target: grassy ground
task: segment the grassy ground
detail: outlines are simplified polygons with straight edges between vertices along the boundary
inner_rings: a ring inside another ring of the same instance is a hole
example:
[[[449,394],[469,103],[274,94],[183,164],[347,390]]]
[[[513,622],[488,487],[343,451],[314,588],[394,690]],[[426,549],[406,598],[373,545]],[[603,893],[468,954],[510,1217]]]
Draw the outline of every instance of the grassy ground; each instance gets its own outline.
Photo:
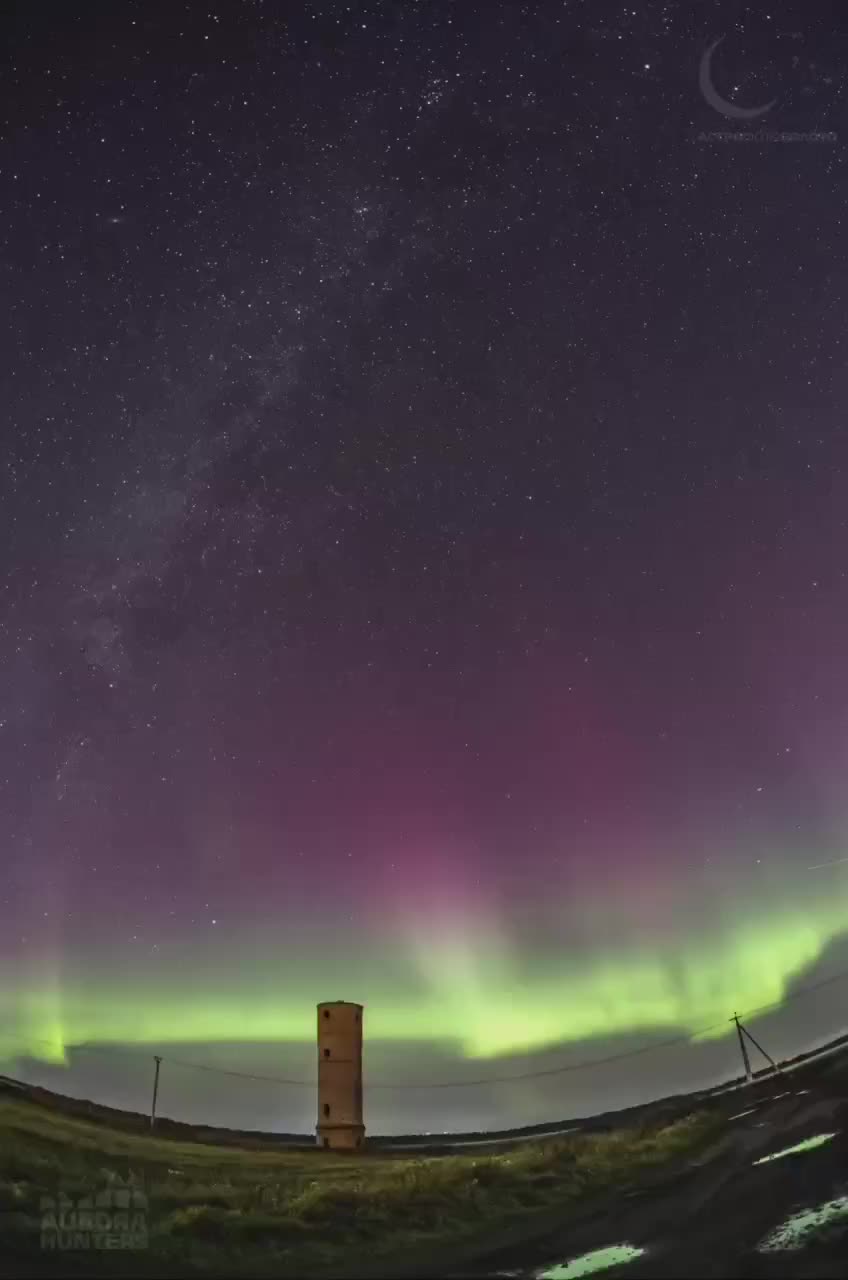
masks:
[[[186,1143],[125,1133],[9,1097],[0,1101],[0,1239],[6,1274],[72,1276],[299,1276],[388,1274],[454,1246],[466,1256],[476,1241],[482,1249],[507,1222],[519,1226],[543,1210],[575,1203],[595,1193],[626,1185],[711,1140],[715,1122],[702,1114],[660,1129],[535,1141],[501,1155],[415,1158],[377,1154],[337,1155],[320,1151],[260,1151]],[[44,1252],[40,1239],[41,1198],[90,1194],[133,1177],[148,1199],[149,1242],[144,1252]]]

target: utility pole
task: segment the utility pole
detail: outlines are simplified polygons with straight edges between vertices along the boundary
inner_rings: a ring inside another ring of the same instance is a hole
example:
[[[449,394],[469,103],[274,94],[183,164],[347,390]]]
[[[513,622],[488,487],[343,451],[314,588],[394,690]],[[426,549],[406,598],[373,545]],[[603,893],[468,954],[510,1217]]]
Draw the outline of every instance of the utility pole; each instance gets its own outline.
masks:
[[[160,1067],[162,1059],[159,1055],[154,1055],[155,1067],[152,1101],[150,1119],[150,1124],[151,1130],[154,1126],[156,1111],[156,1106],[158,1090]]]
[[[734,1013],[732,1021],[735,1023],[738,1035],[744,1066],[746,1080],[749,1084],[753,1078],[749,1057],[738,1015]]]
[[[736,1027],[745,1070],[746,1082],[751,1083],[753,1076],[747,1046],[745,1042],[746,1037],[768,1062],[776,1075],[780,1072],[780,1068],[748,1030],[740,1022],[738,1014],[734,1014],[732,1020]]]
[[[770,1064],[775,1073],[780,1073],[780,1068],[766,1051],[762,1047],[746,1027],[742,1027],[743,1034],[748,1037],[762,1055]]]

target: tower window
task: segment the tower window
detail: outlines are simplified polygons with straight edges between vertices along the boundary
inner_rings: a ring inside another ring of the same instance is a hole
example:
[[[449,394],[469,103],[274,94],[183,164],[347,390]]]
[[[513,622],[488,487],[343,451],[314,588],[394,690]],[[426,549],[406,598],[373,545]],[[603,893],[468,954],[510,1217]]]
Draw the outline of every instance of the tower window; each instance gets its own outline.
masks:
[[[323,1016],[325,1019],[329,1019],[330,1015],[330,1013],[328,1009],[324,1009],[323,1012]]]
[[[323,1115],[328,1118],[330,1114],[330,1104],[324,1102],[323,1107]]]
[[[326,1047],[323,1051],[323,1055],[325,1059],[330,1057],[330,1049]]]

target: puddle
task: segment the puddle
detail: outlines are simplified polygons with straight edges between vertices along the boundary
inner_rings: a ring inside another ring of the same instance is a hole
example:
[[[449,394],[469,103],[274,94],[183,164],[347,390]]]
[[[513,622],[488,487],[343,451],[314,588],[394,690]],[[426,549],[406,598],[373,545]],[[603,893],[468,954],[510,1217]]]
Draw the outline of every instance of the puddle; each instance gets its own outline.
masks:
[[[794,1154],[805,1153],[818,1148],[833,1139],[837,1135],[833,1133],[816,1135],[793,1146],[753,1161],[754,1165],[759,1165]]]
[[[577,1277],[590,1276],[614,1266],[634,1260],[645,1253],[645,1249],[625,1244],[598,1249],[536,1273],[536,1280],[573,1280]]]
[[[755,1107],[736,1114],[728,1118],[728,1122],[734,1120],[736,1120],[743,1117],[754,1113],[757,1108]]]
[[[824,1203],[816,1208],[803,1210],[794,1214],[765,1238],[758,1247],[758,1252],[765,1253],[801,1249],[810,1242],[811,1237],[835,1222],[848,1219],[848,1196],[841,1197]]]

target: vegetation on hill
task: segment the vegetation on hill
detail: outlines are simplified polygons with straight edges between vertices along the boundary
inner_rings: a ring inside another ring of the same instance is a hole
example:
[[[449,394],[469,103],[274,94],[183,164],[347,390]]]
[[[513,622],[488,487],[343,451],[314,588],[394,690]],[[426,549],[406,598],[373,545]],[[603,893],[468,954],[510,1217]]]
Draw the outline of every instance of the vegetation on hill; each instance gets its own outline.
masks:
[[[716,1120],[698,1114],[664,1127],[528,1142],[506,1154],[416,1158],[380,1152],[344,1155],[320,1151],[253,1150],[205,1145],[122,1132],[24,1100],[0,1097],[0,1228],[5,1262],[16,1274],[32,1276],[270,1276],[398,1274],[454,1248],[465,1257],[490,1246],[508,1230],[530,1229],[542,1210],[561,1209],[593,1194],[626,1186],[710,1140]],[[65,1196],[71,1201],[132,1180],[147,1199],[148,1246],[139,1252],[42,1248],[42,1198]]]

